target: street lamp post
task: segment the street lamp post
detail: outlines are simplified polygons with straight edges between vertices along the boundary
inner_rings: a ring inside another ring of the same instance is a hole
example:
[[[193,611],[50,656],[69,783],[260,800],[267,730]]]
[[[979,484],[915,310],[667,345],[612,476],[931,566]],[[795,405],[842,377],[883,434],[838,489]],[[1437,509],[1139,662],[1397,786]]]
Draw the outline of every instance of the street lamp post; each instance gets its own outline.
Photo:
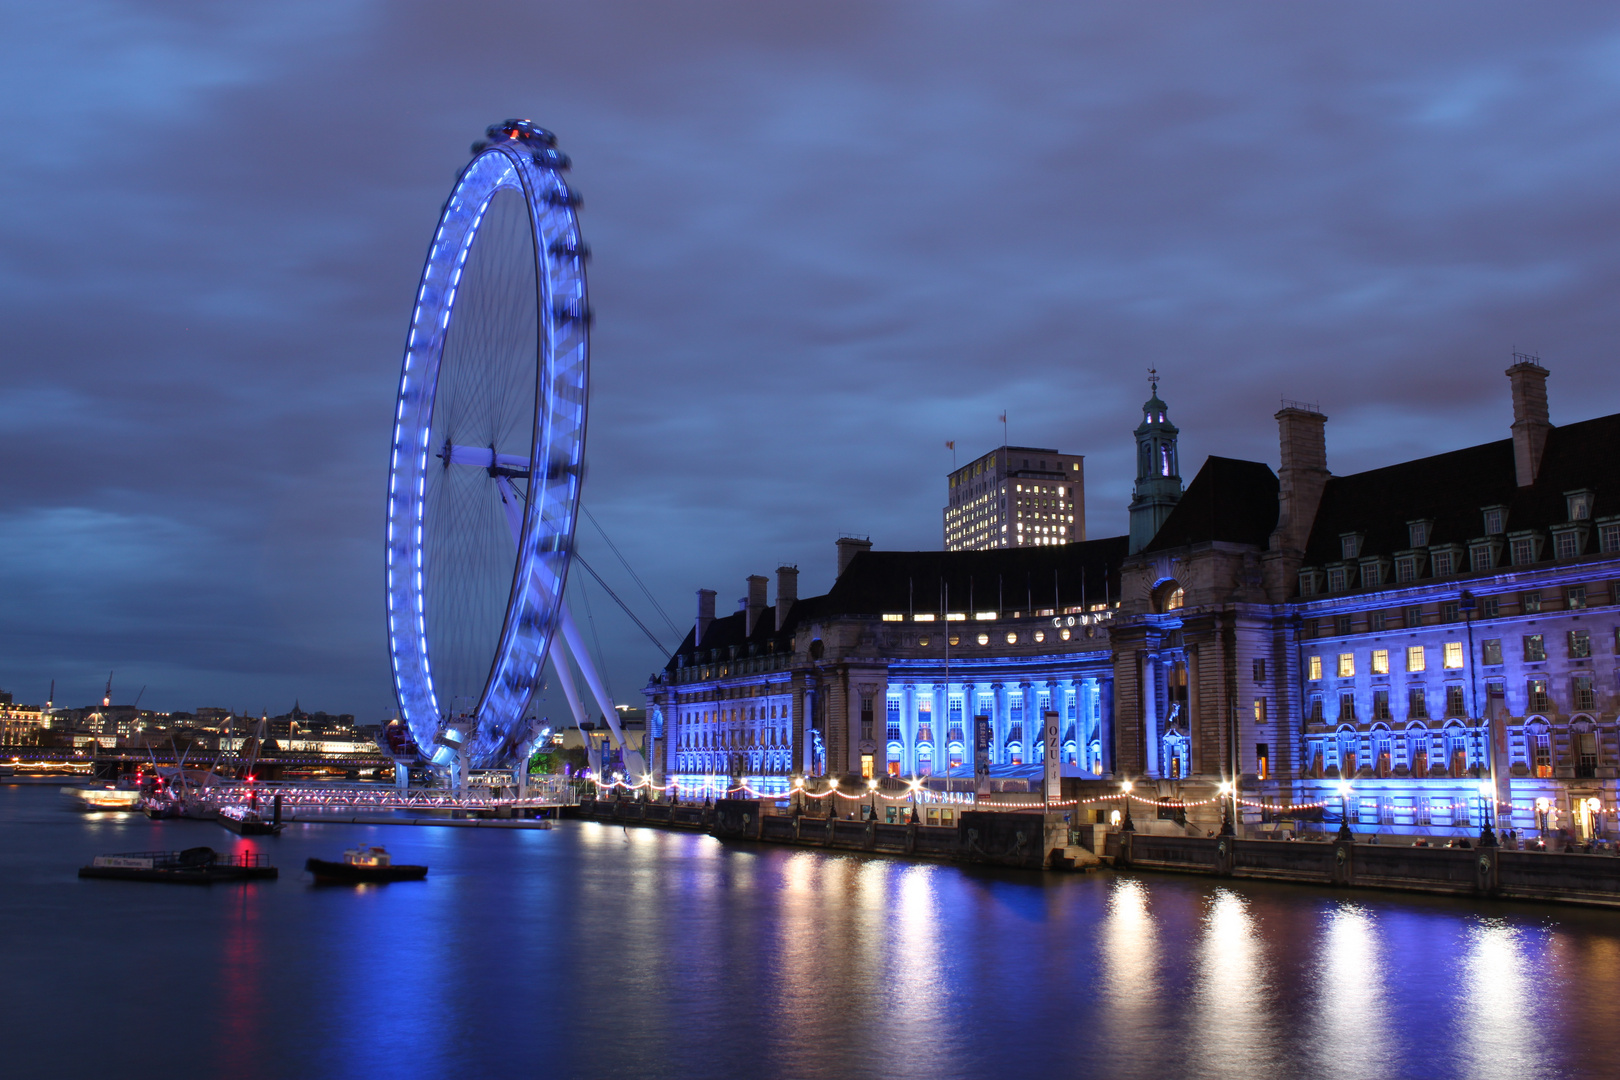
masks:
[[[1341,802],[1341,822],[1336,839],[1345,842],[1353,842],[1354,836],[1348,826],[1348,800],[1352,790],[1350,784],[1342,781],[1338,784],[1337,789]]]
[[[1134,832],[1135,828],[1131,813],[1131,792],[1134,786],[1130,780],[1124,780],[1122,784],[1124,807],[1124,815],[1121,828],[1123,832]]]
[[[1222,780],[1219,785],[1219,792],[1222,802],[1222,824],[1219,835],[1226,836],[1235,835],[1233,820],[1236,813],[1228,799],[1235,795],[1235,788],[1232,782]]]

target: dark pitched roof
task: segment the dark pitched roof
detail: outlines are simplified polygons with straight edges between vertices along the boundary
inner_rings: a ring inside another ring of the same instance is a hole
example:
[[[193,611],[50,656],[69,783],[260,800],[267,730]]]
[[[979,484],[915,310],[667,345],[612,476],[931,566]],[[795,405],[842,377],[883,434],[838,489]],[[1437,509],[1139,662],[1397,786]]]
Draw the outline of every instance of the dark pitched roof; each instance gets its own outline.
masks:
[[[933,551],[907,552],[868,551],[857,554],[826,596],[811,601],[821,615],[939,611],[948,585],[950,610],[1019,610],[1078,605],[1083,601],[1100,603],[1106,594],[1118,595],[1118,568],[1126,552],[1127,537],[1116,537],[1062,545],[951,552]]]
[[[1620,413],[1551,429],[1536,482],[1522,489],[1517,486],[1512,438],[1328,480],[1306,552],[1306,564],[1320,565],[1342,560],[1341,533],[1363,532],[1362,555],[1385,555],[1410,547],[1409,520],[1432,519],[1431,544],[1464,543],[1484,535],[1482,508],[1493,505],[1508,507],[1506,530],[1540,529],[1569,520],[1564,492],[1584,488],[1595,491],[1593,516],[1620,513],[1620,475],[1613,466],[1620,458],[1620,418]]]
[[[779,652],[800,624],[835,617],[938,611],[948,584],[951,611],[1036,609],[1102,602],[1107,596],[1118,596],[1120,564],[1127,552],[1126,536],[1065,545],[956,552],[925,551],[915,552],[864,551],[856,555],[826,595],[800,599],[792,605],[783,628],[776,628],[772,611],[761,618],[748,636],[744,611],[716,616],[698,643],[690,629],[675,654],[755,644],[762,653],[773,639]],[[674,655],[665,667],[675,667]]]
[[[1249,544],[1265,549],[1277,522],[1279,481],[1268,465],[1263,463],[1213,456],[1208,458],[1162,526],[1144,550],[1149,552],[1215,541]]]

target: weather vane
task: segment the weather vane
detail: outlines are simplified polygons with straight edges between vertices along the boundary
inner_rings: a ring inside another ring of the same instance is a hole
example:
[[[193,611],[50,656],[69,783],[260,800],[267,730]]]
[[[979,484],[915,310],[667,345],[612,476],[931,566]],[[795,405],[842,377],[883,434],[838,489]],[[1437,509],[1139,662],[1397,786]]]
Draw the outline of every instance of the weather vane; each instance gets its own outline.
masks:
[[[1149,378],[1151,391],[1156,397],[1157,387],[1159,377],[1155,367],[1149,367]]]

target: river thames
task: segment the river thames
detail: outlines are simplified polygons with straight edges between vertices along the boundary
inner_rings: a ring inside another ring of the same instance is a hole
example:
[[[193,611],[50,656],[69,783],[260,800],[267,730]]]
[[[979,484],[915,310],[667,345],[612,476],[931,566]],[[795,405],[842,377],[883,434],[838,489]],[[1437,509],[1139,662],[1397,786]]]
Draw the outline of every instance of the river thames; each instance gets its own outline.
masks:
[[[243,840],[208,822],[151,822],[134,815],[80,816],[64,808],[55,787],[0,786],[0,912],[7,972],[0,995],[5,1076],[453,1077],[886,1078],[999,1076],[1161,1078],[1611,1077],[1620,1072],[1620,914],[1169,876],[1011,872],[719,842],[703,836],[568,822],[551,831],[294,824],[279,838]],[[77,879],[75,869],[97,854],[200,846],[264,851],[283,873],[279,881],[203,888]],[[357,842],[384,843],[399,861],[430,864],[428,881],[362,889],[314,886],[301,867],[309,855],[335,857]]]

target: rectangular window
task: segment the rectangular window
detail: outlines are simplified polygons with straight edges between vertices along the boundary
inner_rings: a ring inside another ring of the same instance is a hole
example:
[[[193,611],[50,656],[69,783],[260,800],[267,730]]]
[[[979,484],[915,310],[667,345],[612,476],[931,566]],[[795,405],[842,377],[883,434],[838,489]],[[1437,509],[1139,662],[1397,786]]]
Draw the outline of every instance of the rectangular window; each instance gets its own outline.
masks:
[[[1371,662],[1371,673],[1377,675],[1387,675],[1389,671],[1389,663],[1388,650],[1380,649],[1372,651]]]
[[[1568,638],[1569,658],[1574,659],[1583,659],[1591,656],[1591,645],[1589,631],[1582,629],[1568,631]]]
[[[874,756],[870,754],[861,754],[860,759],[861,777],[869,780],[874,777]]]
[[[1586,674],[1573,676],[1573,689],[1574,707],[1579,710],[1591,710],[1596,708],[1593,676]]]
[[[1421,687],[1411,687],[1408,691],[1408,718],[1413,719],[1428,719],[1425,688]]]
[[[1372,561],[1361,564],[1361,579],[1364,587],[1373,587],[1382,583],[1383,569],[1380,563]]]
[[[1453,561],[1455,553],[1448,551],[1432,553],[1432,576],[1437,577],[1449,576],[1454,573]]]
[[[1550,707],[1548,692],[1548,681],[1545,677],[1527,680],[1527,709],[1532,712],[1546,712]]]
[[[1347,576],[1344,568],[1333,568],[1328,570],[1327,574],[1328,592],[1334,592],[1344,591],[1346,587]]]
[[[1620,553],[1620,523],[1613,523],[1600,526],[1599,531],[1600,551],[1605,554]]]
[[[1335,616],[1335,634],[1339,636],[1344,636],[1352,633],[1352,616],[1347,614]]]
[[[1413,548],[1427,547],[1429,540],[1429,521],[1417,521],[1409,523],[1409,546]]]
[[[1422,607],[1417,605],[1404,608],[1404,623],[1407,628],[1414,628],[1421,627],[1423,622],[1422,615]]]
[[[1460,685],[1447,685],[1446,690],[1446,716],[1456,718],[1465,717],[1467,713],[1464,696],[1464,688]]]
[[[1266,678],[1266,662],[1264,658],[1255,658],[1252,663],[1253,671],[1253,679],[1255,683],[1264,683]]]
[[[1313,681],[1322,679],[1322,658],[1319,656],[1311,656],[1308,660],[1308,679]]]
[[[1265,743],[1258,743],[1256,747],[1256,763],[1258,779],[1265,780],[1269,778],[1269,746]]]
[[[1307,720],[1314,723],[1322,723],[1324,719],[1323,697],[1320,693],[1310,694]]]
[[[1369,612],[1369,630],[1372,632],[1381,632],[1385,629],[1386,621],[1386,612],[1381,610]]]
[[[860,718],[861,738],[866,741],[871,741],[873,737],[874,709],[872,697],[868,695],[862,695],[860,701]]]
[[[1343,692],[1340,696],[1339,722],[1343,723],[1356,721],[1355,699],[1354,694],[1349,692]]]
[[[1413,582],[1416,578],[1416,558],[1409,555],[1395,559],[1395,579],[1397,583]]]
[[[1253,712],[1256,725],[1262,725],[1266,722],[1267,716],[1267,699],[1263,698],[1256,698],[1253,703]]]
[[[1487,571],[1493,568],[1493,560],[1490,544],[1482,544],[1471,548],[1471,559],[1472,569],[1477,572]]]
[[[1411,672],[1421,672],[1426,670],[1426,655],[1424,646],[1409,646],[1406,651],[1406,671]]]
[[[1577,557],[1577,534],[1572,531],[1555,532],[1555,559],[1571,559]]]
[[[1440,613],[1442,622],[1449,623],[1456,622],[1460,617],[1460,605],[1458,601],[1442,603]]]
[[[1496,535],[1504,532],[1504,510],[1500,508],[1492,508],[1484,511],[1484,529],[1487,535]]]
[[[1521,594],[1520,603],[1522,614],[1536,614],[1542,610],[1542,595],[1540,591],[1530,591]]]
[[[1389,702],[1389,691],[1385,689],[1374,690],[1373,699],[1373,714],[1372,719],[1376,721],[1389,721],[1391,717]]]
[[[1338,653],[1337,664],[1337,673],[1340,678],[1353,677],[1355,673],[1354,653]]]
[[[1585,584],[1566,587],[1565,594],[1566,608],[1573,610],[1583,609],[1587,607],[1587,592]]]
[[[1521,537],[1512,540],[1510,546],[1512,565],[1527,565],[1534,562],[1535,547],[1533,538]]]
[[[1301,631],[1303,639],[1314,639],[1319,636],[1318,627],[1319,620],[1315,618],[1308,618],[1303,621]]]
[[[1448,642],[1444,644],[1443,665],[1445,669],[1461,669],[1464,663],[1463,644],[1459,642]]]
[[[1544,661],[1546,657],[1545,652],[1544,636],[1540,634],[1525,635],[1523,639],[1524,649],[1524,660],[1528,662],[1535,662]]]
[[[1501,639],[1485,639],[1482,643],[1482,662],[1486,665],[1503,665]]]
[[[1494,619],[1499,617],[1500,611],[1500,601],[1498,597],[1494,596],[1486,597],[1481,600],[1481,618],[1488,619]]]
[[[1355,559],[1359,553],[1358,546],[1359,537],[1353,535],[1341,537],[1341,557],[1345,559]]]
[[[1550,734],[1544,732],[1532,732],[1530,736],[1531,750],[1535,775],[1539,778],[1551,778],[1553,774]]]

